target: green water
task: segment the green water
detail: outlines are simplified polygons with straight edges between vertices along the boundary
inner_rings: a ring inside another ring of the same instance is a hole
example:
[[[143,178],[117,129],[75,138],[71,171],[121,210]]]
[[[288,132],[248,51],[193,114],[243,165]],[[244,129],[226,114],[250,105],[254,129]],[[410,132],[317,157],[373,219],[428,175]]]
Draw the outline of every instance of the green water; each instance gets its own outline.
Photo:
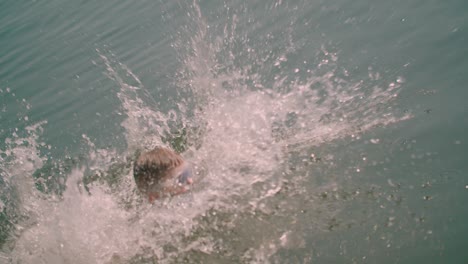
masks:
[[[468,5],[463,1],[193,1],[19,1],[0,2],[0,251],[0,263],[426,263],[467,263],[468,201],[467,157],[468,99],[468,60],[467,31]],[[135,191],[129,168],[135,150],[162,144],[175,148],[202,167],[200,184],[191,194],[149,206],[143,202]],[[89,192],[73,190],[83,178],[92,185]]]

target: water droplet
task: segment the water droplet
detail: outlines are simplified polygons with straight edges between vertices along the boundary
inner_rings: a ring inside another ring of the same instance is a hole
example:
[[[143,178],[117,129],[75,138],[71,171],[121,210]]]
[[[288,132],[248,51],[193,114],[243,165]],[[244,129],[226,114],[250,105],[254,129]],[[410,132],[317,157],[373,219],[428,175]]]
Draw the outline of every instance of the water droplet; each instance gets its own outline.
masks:
[[[432,200],[432,197],[430,196],[424,196],[423,199],[427,201],[430,200]]]
[[[421,186],[422,188],[426,188],[431,187],[431,183],[429,182],[425,182],[427,183],[423,183]]]

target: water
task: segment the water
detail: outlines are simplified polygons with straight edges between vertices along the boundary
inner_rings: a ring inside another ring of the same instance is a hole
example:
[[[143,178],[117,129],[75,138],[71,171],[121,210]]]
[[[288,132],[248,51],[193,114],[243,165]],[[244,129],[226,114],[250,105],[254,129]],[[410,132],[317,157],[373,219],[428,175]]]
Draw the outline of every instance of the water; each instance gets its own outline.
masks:
[[[466,250],[468,185],[466,160],[467,90],[463,89],[468,80],[464,70],[468,68],[466,38],[468,7],[463,1],[275,1],[157,1],[121,2],[111,1],[18,1],[0,4],[0,111],[0,263],[464,263],[468,258]],[[191,193],[148,204],[137,194],[130,169],[135,152],[161,145],[175,148],[196,165],[199,181]]]

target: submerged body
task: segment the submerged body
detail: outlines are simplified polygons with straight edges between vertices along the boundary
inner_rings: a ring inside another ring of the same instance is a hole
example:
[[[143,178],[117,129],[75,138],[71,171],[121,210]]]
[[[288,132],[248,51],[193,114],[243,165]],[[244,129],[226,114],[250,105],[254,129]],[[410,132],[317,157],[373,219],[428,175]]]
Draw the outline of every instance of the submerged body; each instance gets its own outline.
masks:
[[[160,147],[158,147],[151,151],[143,153],[139,156],[134,165],[134,176],[136,184],[140,192],[148,197],[150,202],[154,201],[155,199],[177,195],[189,191],[189,185],[193,184],[192,171],[190,164],[184,160],[180,155],[169,149]]]

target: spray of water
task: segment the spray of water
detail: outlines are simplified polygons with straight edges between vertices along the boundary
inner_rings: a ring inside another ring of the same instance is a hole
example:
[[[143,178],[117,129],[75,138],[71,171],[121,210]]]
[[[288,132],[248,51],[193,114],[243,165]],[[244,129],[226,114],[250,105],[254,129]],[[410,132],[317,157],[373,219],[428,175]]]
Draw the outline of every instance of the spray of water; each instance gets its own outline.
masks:
[[[82,139],[90,147],[88,167],[75,169],[68,177],[66,190],[61,197],[50,197],[36,191],[31,175],[41,166],[43,158],[38,151],[41,124],[29,128],[30,136],[17,140],[30,142],[27,147],[16,144],[3,153],[13,161],[2,168],[17,188],[24,213],[32,219],[19,235],[10,252],[11,260],[24,263],[152,263],[173,263],[189,258],[201,261],[217,261],[220,254],[226,260],[264,263],[281,248],[304,246],[300,231],[324,228],[323,219],[328,219],[339,211],[339,204],[330,205],[317,199],[316,193],[333,192],[339,183],[331,180],[322,186],[308,187],[302,185],[310,176],[306,169],[294,171],[290,169],[303,161],[294,160],[294,153],[307,152],[310,148],[362,133],[377,126],[383,126],[409,118],[409,115],[397,115],[393,109],[402,82],[394,81],[384,87],[367,85],[362,81],[352,82],[339,66],[337,54],[322,48],[318,53],[320,64],[303,68],[287,69],[288,59],[300,49],[291,38],[286,39],[282,49],[276,53],[255,53],[259,48],[249,42],[247,37],[239,33],[237,15],[224,26],[222,32],[210,30],[198,4],[193,2],[190,15],[197,29],[194,34],[189,34],[189,50],[185,48],[179,50],[181,65],[176,84],[189,92],[188,98],[182,98],[172,111],[163,112],[155,105],[140,99],[146,89],[136,74],[109,52],[97,51],[105,74],[115,82],[121,106],[115,111],[126,116],[123,122],[128,149],[125,153],[99,148],[84,134]],[[137,194],[131,173],[132,153],[138,149],[150,149],[155,146],[168,144],[163,138],[179,128],[187,129],[185,136],[188,142],[183,155],[195,165],[199,181],[191,193],[148,204]],[[303,205],[308,208],[312,222],[300,223],[295,211]],[[92,181],[86,185],[83,179],[90,173],[100,179],[114,174],[116,181]],[[179,34],[173,45],[176,49],[188,40]],[[240,43],[250,52],[237,54],[235,48]],[[267,72],[257,69],[253,65],[265,66],[274,72]],[[232,58],[237,63],[227,64],[225,56]],[[320,210],[320,217],[313,214]]]

